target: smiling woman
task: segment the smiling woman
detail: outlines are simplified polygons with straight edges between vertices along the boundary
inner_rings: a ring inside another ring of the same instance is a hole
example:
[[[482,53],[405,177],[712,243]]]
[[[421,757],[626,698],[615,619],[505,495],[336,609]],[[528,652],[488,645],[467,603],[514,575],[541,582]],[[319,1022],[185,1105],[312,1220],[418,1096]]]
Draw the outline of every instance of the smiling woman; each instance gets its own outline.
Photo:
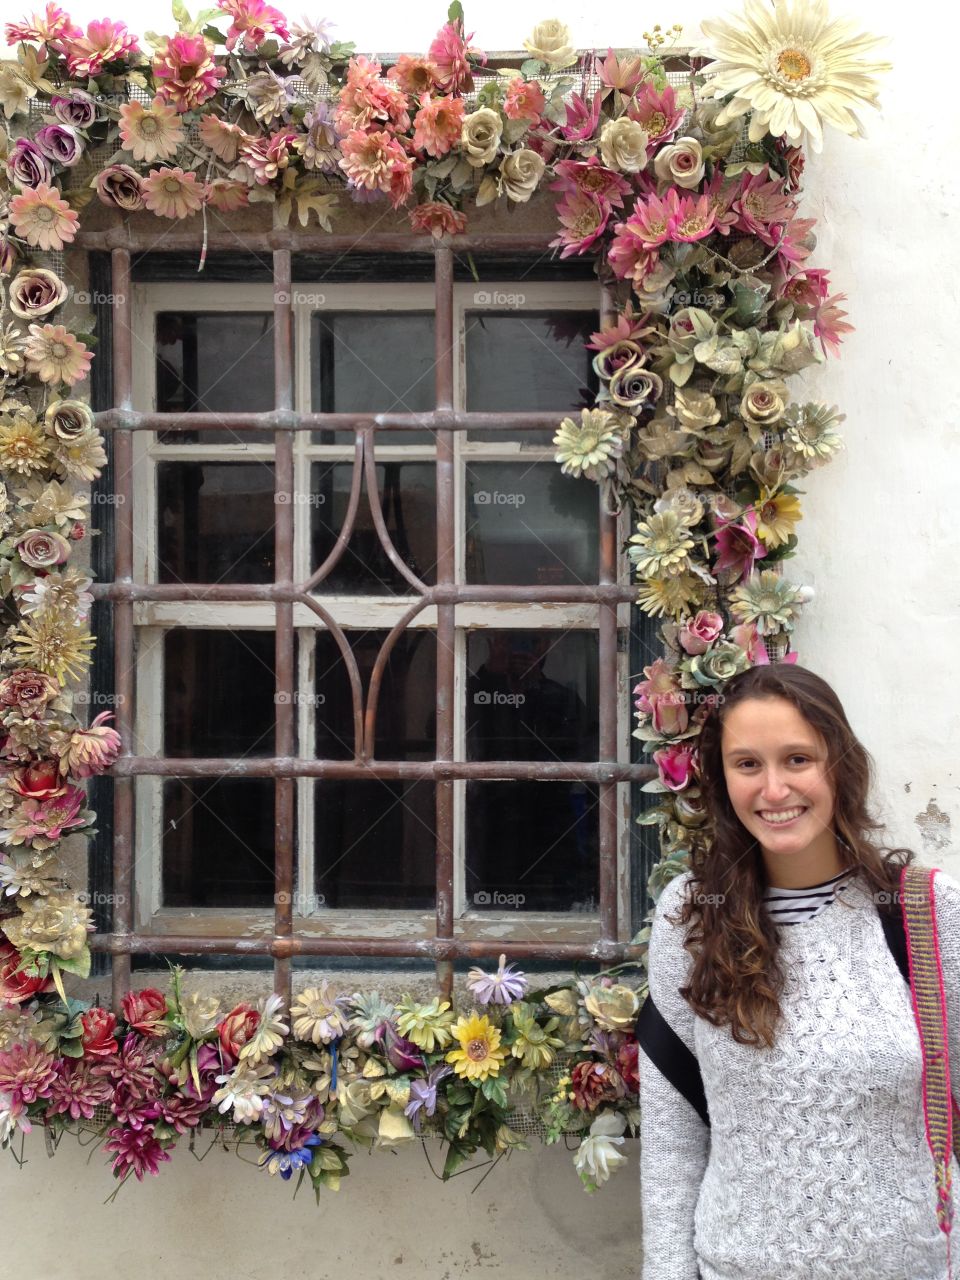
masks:
[[[924,875],[909,851],[879,845],[868,799],[871,762],[830,686],[813,672],[789,663],[755,667],[732,678],[703,720],[696,769],[713,836],[660,895],[649,947],[649,999],[640,1020],[641,1148],[646,1280],[702,1279],[813,1280],[822,1276],[892,1280],[921,1275],[947,1280],[947,1239],[954,1202],[950,1179],[949,1071],[939,1093],[929,1073],[932,1048],[920,1015],[935,1009],[935,997],[915,997],[919,1038],[910,1001],[922,968],[921,945],[911,932],[910,987],[894,944],[901,900]],[[947,1000],[935,1056],[960,1058],[960,882],[938,872],[933,891],[940,938],[922,948]]]

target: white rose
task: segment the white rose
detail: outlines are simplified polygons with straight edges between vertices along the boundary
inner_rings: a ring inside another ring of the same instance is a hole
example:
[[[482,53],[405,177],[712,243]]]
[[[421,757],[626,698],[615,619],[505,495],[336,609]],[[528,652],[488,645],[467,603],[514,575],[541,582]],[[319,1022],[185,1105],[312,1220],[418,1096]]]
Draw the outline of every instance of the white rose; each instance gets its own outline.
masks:
[[[639,172],[645,167],[647,160],[646,150],[649,136],[639,123],[626,117],[622,117],[614,121],[609,121],[603,128],[600,139],[601,157],[606,167],[624,172]]]
[[[542,157],[530,149],[523,149],[505,156],[500,167],[503,183],[503,189],[509,198],[517,202],[526,202],[538,185],[544,171],[545,163]]]
[[[558,19],[549,19],[536,25],[530,38],[524,41],[524,47],[532,57],[549,65],[551,69],[556,70],[569,66],[578,59],[576,53],[570,43],[570,29]]]
[[[658,153],[654,161],[654,170],[658,179],[664,182],[671,182],[680,187],[690,189],[696,188],[704,175],[704,164],[701,144],[697,139],[687,137],[665,147]]]
[[[492,162],[496,155],[501,138],[503,124],[500,114],[491,108],[482,108],[464,117],[462,124],[461,140],[463,153],[469,164],[474,167],[481,167]]]

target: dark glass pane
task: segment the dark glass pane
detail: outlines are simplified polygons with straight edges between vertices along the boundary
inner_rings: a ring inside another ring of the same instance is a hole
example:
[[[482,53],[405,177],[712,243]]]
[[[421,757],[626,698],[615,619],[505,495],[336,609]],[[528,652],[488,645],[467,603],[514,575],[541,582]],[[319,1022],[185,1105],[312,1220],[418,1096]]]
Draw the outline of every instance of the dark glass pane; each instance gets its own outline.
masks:
[[[435,407],[435,382],[434,317],[433,312],[314,312],[311,333],[312,412],[411,413],[430,411]],[[411,432],[387,431],[377,433],[377,441],[407,444],[434,444],[433,432],[426,430]],[[313,432],[315,442],[332,443],[345,440],[344,432]]]
[[[466,790],[466,896],[468,910],[516,911],[596,911],[598,878],[598,789],[585,783],[512,781],[508,782],[468,782]]]
[[[434,758],[436,738],[436,632],[421,629],[405,631],[397,638],[383,672],[377,709],[375,753],[379,760],[425,760]],[[352,700],[347,672],[339,648],[327,631],[318,631],[316,638],[315,681],[317,733],[315,750],[318,759],[352,758],[354,737]],[[389,633],[383,630],[345,632],[358,665],[362,687],[367,690],[378,654]]]
[[[173,628],[164,635],[164,697],[163,702],[164,754],[178,758],[203,757],[270,756],[274,753],[275,699],[275,634],[271,631],[228,631]]]
[[[156,407],[159,412],[191,413],[196,412],[262,412],[274,409],[274,356],[273,317],[271,312],[218,312],[202,313],[164,312],[156,316]],[[273,442],[273,433],[215,429],[201,432],[160,432],[160,443],[238,443]]]
[[[166,779],[163,784],[163,903],[167,906],[211,907],[272,907],[274,891],[274,855],[275,825],[273,780],[260,778],[228,779],[197,778],[193,779]]]
[[[376,466],[377,486],[386,527],[394,546],[405,563],[428,585],[436,582],[436,510],[435,465],[431,462],[388,462]],[[414,589],[392,564],[377,535],[365,490],[361,496],[351,542],[329,575],[314,588],[319,593],[336,593],[386,595],[411,593]],[[352,463],[315,463],[311,470],[311,568],[320,567],[337,541],[346,514],[352,478]]]
[[[468,462],[465,469],[466,581],[487,584],[573,584],[596,583],[598,572],[598,498],[595,486],[562,474],[559,467],[549,462]]]
[[[520,302],[515,310],[504,312],[467,312],[465,319],[466,375],[466,406],[469,411],[502,412],[557,411],[559,416],[592,405],[599,385],[591,364],[592,353],[583,346],[599,327],[598,313],[563,310],[527,311]],[[518,439],[530,444],[551,444],[555,430],[514,432],[506,431],[472,431],[469,438],[483,441]],[[492,287],[477,290],[478,301],[497,300]],[[522,299],[522,281],[517,284],[515,296]]]
[[[598,749],[598,641],[595,631],[500,630],[469,632],[467,654],[468,676],[466,716],[468,760],[596,760]]]
[[[273,582],[275,569],[274,550],[275,505],[273,465],[261,462],[159,462],[157,468],[158,529],[157,572],[159,582],[213,582],[244,583]]]
[[[325,907],[346,909],[381,908],[432,909],[434,905],[435,858],[435,789],[432,782],[337,781],[319,780],[316,785],[316,894],[322,895]]]

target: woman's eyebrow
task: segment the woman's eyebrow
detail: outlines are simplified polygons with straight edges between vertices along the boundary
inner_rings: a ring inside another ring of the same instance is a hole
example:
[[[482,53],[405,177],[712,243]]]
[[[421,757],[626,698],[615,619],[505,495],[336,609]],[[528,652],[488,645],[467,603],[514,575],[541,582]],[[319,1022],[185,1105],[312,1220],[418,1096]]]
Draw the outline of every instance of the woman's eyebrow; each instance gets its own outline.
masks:
[[[803,752],[811,754],[815,751],[812,745],[808,743],[796,743],[789,744],[782,749],[787,753]],[[757,750],[749,747],[737,747],[725,753],[728,758],[743,755],[756,755],[761,754]]]

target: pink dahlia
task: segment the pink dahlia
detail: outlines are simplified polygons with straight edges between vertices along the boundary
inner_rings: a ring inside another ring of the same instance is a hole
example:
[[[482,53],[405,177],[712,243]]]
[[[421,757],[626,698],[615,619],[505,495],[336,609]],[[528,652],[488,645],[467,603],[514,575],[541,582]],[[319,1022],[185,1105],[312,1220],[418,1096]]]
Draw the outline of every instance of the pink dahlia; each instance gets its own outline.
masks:
[[[411,127],[407,96],[397,82],[380,77],[381,63],[359,55],[349,61],[346,81],[340,93],[332,119],[341,135],[355,130],[378,131],[386,126],[404,133]]]
[[[170,103],[181,113],[194,109],[215,95],[220,82],[226,75],[226,68],[215,65],[213,44],[201,34],[191,35],[182,32],[168,38],[154,57],[153,72],[158,85],[157,97]]]
[[[120,1127],[111,1128],[104,1149],[115,1154],[112,1168],[115,1175],[124,1179],[132,1172],[139,1182],[146,1172],[156,1177],[159,1172],[159,1163],[170,1160],[170,1155],[154,1136],[154,1126],[149,1124],[137,1130]]]
[[[108,1080],[115,1090],[125,1090],[129,1094],[146,1101],[154,1097],[162,1080],[157,1069],[155,1051],[135,1032],[129,1031],[116,1053],[104,1059],[93,1068],[93,1073]]]
[[[95,76],[108,64],[141,52],[135,36],[129,32],[125,23],[104,19],[91,21],[85,34],[59,39],[59,46],[65,55],[70,76],[83,78]]]
[[[450,93],[470,92],[473,88],[470,58],[482,65],[486,65],[486,56],[481,50],[471,47],[468,43],[472,35],[464,37],[462,20],[445,23],[429,47],[428,56],[438,67],[438,82],[441,88]]]
[[[75,1120],[92,1118],[97,1107],[110,1101],[112,1093],[111,1084],[92,1075],[89,1063],[82,1060],[66,1058],[58,1061],[56,1077],[51,1087],[46,1114],[48,1118],[57,1115],[68,1115]]]
[[[420,107],[415,117],[413,145],[416,149],[425,151],[431,156],[440,157],[446,154],[460,141],[464,112],[463,99],[439,97],[434,98],[424,95],[420,100]]]
[[[74,24],[67,13],[56,4],[48,1],[42,14],[35,13],[19,22],[11,22],[6,24],[5,30],[7,42],[13,44],[19,41],[26,41],[42,43],[52,43],[65,39],[72,39],[82,36],[82,29]]]
[[[713,573],[730,572],[734,583],[752,572],[754,562],[766,556],[767,550],[756,535],[756,512],[748,511],[737,521],[721,521],[716,534],[716,543],[719,554],[713,569]]]
[[[465,214],[442,202],[428,202],[417,205],[409,214],[412,227],[419,232],[428,232],[438,239],[445,235],[461,234],[466,230],[467,219]]]
[[[71,774],[77,778],[86,778],[102,774],[114,763],[121,749],[121,739],[117,731],[105,722],[115,714],[106,710],[98,714],[87,729],[76,729],[70,736],[60,756],[59,771],[64,774]]]
[[[225,39],[226,48],[232,52],[238,42],[242,40],[246,51],[254,49],[264,42],[268,33],[275,33],[285,40],[290,38],[284,15],[263,0],[217,0],[217,8],[233,18]]]

